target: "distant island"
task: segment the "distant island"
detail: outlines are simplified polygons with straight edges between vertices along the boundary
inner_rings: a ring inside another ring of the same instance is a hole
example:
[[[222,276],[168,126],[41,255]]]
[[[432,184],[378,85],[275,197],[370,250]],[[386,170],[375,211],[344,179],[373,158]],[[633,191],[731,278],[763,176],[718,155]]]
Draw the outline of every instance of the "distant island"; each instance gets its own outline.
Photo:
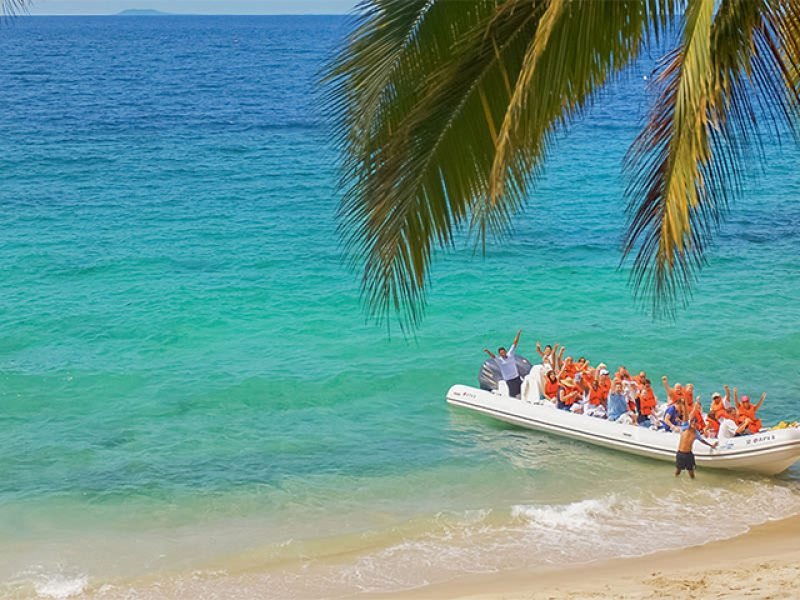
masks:
[[[169,13],[151,9],[127,9],[117,13],[117,16],[166,16],[171,14]]]

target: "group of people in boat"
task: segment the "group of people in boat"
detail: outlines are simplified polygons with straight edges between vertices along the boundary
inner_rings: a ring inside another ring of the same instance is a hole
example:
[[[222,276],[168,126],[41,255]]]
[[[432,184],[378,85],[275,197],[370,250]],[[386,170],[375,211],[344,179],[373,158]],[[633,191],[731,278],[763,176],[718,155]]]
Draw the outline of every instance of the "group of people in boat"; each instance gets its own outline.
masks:
[[[710,438],[726,439],[740,435],[755,434],[761,430],[762,423],[757,414],[766,396],[765,392],[757,403],[752,403],[747,395],[740,396],[734,386],[732,394],[728,385],[724,385],[725,395],[714,392],[707,413],[703,408],[692,384],[670,383],[665,375],[661,379],[666,399],[666,404],[660,405],[650,380],[644,370],[633,376],[626,367],[620,365],[612,375],[606,364],[600,363],[594,366],[584,357],[565,356],[565,348],[559,344],[542,346],[537,341],[536,350],[544,367],[544,380],[538,383],[544,399],[554,403],[557,408],[615,421],[681,433],[690,424],[694,430]],[[521,333],[520,329],[509,349],[500,346],[496,355],[487,349],[483,349],[496,363],[511,396],[520,397],[523,381],[516,362],[516,352]]]

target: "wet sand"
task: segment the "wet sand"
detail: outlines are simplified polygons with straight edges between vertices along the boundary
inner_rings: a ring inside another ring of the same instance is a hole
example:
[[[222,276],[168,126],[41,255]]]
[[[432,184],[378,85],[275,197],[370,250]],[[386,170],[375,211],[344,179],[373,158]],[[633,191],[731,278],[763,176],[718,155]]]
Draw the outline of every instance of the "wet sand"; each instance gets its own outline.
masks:
[[[398,594],[375,595],[370,598],[399,598],[407,600],[520,600],[618,598],[631,600],[665,598],[757,598],[761,599],[793,597],[800,582],[800,516],[771,522],[755,527],[745,534],[734,538],[678,550],[664,551],[641,557],[615,559],[571,567],[507,572],[502,574],[471,576]],[[668,535],[668,532],[654,530],[640,535]],[[729,507],[728,515],[747,507]]]

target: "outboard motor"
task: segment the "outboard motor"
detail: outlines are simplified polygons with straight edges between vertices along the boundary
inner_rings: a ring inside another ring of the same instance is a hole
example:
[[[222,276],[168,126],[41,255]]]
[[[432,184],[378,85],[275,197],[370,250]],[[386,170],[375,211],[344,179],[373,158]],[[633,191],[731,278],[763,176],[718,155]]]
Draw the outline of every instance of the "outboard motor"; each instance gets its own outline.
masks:
[[[479,384],[481,389],[489,391],[497,390],[498,386],[498,382],[502,380],[500,369],[494,359],[489,358],[483,362],[479,374]],[[520,375],[523,379],[529,373],[532,367],[531,363],[525,358],[515,353],[515,360]]]

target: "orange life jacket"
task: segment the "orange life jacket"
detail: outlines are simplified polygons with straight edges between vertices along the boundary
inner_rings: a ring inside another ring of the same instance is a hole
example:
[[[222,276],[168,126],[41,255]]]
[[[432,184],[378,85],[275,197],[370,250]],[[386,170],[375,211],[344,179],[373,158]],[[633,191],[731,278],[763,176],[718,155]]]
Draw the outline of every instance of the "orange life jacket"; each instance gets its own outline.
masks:
[[[736,421],[740,424],[747,419],[751,419],[747,429],[751,433],[758,433],[761,429],[762,424],[761,420],[756,417],[756,410],[755,406],[751,404],[749,407],[745,407],[740,403],[737,413],[737,417]]]
[[[640,396],[640,414],[647,416],[653,413],[657,402],[652,388],[648,387],[644,391]]]
[[[546,398],[551,399],[556,398],[559,386],[558,381],[553,382],[547,379],[544,389],[544,394]]]
[[[597,406],[600,405],[607,396],[604,388],[601,384],[596,387],[591,387],[590,390],[589,400],[590,404]]]
[[[581,398],[582,394],[582,390],[578,386],[574,387],[562,387],[562,401],[566,406],[571,406]],[[578,393],[570,398],[565,397],[573,392],[577,392]]]
[[[699,409],[699,405],[697,405],[692,412],[688,413],[692,416],[689,418],[694,418],[696,422],[696,428],[698,431],[702,431],[706,428],[706,423],[702,416],[702,414]]]

